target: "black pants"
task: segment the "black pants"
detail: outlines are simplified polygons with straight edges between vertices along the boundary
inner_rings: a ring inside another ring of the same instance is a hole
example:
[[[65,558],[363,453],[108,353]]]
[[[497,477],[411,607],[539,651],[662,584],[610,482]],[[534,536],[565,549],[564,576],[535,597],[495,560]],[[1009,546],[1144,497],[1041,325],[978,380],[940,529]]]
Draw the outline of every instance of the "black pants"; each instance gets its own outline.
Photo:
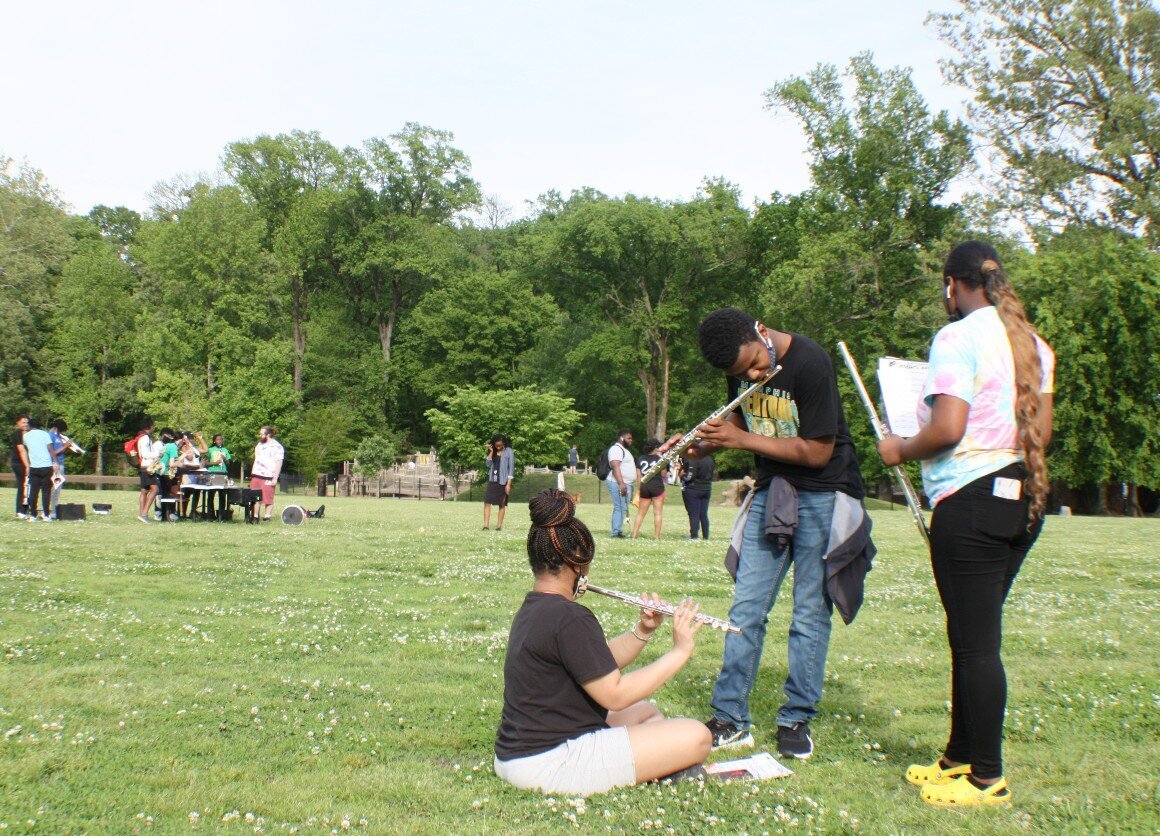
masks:
[[[1005,673],[1001,659],[1002,607],[1014,580],[1043,523],[1041,519],[1028,529],[1029,499],[1009,500],[992,495],[996,476],[1021,481],[1027,476],[1022,464],[1014,464],[979,479],[941,501],[935,508],[930,530],[932,570],[946,614],[947,630],[952,658],[952,723],[945,758],[972,765],[973,775],[986,779],[1002,776],[1001,748],[1007,689]]]
[[[696,539],[699,529],[702,538],[707,540],[709,536],[709,523],[708,510],[711,493],[711,489],[700,490],[685,488],[683,492],[683,500],[688,514],[690,527],[690,539]]]
[[[49,467],[33,467],[28,469],[29,489],[28,505],[30,515],[36,515],[38,511],[47,516],[50,511],[50,497],[52,485],[53,468]],[[38,498],[41,502],[38,510]]]
[[[27,509],[28,499],[25,492],[26,480],[28,475],[25,467],[22,461],[12,461],[11,463],[16,484],[16,514],[27,513]]]

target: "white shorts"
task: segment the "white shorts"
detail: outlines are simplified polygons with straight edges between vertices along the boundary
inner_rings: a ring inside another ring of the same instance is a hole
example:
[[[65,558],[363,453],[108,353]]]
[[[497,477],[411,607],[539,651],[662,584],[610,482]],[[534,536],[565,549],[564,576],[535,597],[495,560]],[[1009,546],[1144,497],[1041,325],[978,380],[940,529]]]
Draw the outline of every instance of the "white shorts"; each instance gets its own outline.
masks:
[[[636,781],[635,763],[627,727],[619,726],[589,733],[566,742],[544,753],[506,761],[495,759],[494,768],[497,776],[521,789],[537,789],[549,794],[584,795],[606,791],[619,786],[633,785]]]

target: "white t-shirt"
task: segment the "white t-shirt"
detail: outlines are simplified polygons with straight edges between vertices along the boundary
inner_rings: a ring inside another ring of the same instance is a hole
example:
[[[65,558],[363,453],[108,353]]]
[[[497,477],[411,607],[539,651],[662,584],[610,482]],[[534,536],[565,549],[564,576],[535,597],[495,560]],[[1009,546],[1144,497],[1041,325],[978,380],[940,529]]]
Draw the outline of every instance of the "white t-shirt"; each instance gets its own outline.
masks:
[[[619,442],[609,447],[608,456],[610,466],[615,467],[619,463],[622,480],[627,484],[635,483],[637,476],[637,469],[633,456]],[[615,478],[610,471],[609,479],[615,481]]]
[[[158,458],[159,454],[154,452],[154,446],[152,440],[148,434],[143,434],[138,437],[137,444],[137,449],[139,460],[139,467],[147,470],[153,466]]]
[[[280,470],[281,463],[284,459],[284,447],[274,439],[258,443],[255,448],[255,459],[251,475],[261,478],[273,478]]]

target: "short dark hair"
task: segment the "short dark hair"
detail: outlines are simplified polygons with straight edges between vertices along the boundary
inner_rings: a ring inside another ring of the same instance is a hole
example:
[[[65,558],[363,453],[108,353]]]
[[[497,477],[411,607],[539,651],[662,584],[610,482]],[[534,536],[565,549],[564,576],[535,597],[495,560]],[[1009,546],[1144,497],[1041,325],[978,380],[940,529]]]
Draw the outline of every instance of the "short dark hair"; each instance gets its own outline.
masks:
[[[214,445],[218,445],[218,441],[220,438],[224,444],[224,434],[215,434],[212,439]]]
[[[41,425],[39,420],[33,417],[28,417],[28,424],[30,429],[40,429]]]
[[[661,442],[656,439],[648,439],[643,446],[643,451],[646,455],[652,453],[660,446]]]
[[[141,431],[146,432],[153,429],[154,425],[154,421],[151,416],[146,415],[142,418],[142,422],[140,427]]]
[[[728,370],[736,363],[743,345],[759,339],[755,329],[756,319],[750,315],[735,308],[722,308],[708,315],[702,322],[699,328],[699,341],[701,352],[705,360],[717,369]]]
[[[16,417],[14,423],[18,422],[22,420],[27,420],[30,416],[26,413],[19,413]]]
[[[618,433],[618,440],[623,438],[626,435],[632,435],[633,431],[630,429],[621,429]]]
[[[63,433],[67,432],[68,428],[66,421],[62,418],[57,418],[50,424],[50,428],[55,430],[59,433]]]

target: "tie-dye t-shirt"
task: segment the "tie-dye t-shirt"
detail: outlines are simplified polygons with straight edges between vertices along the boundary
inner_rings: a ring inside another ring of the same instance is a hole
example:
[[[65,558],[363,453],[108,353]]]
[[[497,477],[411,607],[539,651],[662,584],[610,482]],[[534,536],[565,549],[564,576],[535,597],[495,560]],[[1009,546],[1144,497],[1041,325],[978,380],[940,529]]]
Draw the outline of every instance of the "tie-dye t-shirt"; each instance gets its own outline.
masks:
[[[967,402],[969,409],[964,436],[956,446],[935,457],[922,462],[923,485],[932,506],[973,481],[1022,459],[1015,416],[1014,360],[1006,330],[995,306],[987,306],[973,312],[962,320],[947,325],[936,334],[930,349],[930,368],[916,413],[921,427],[929,423],[934,395],[950,395]],[[1053,393],[1055,357],[1052,348],[1036,336],[1042,370],[1041,393]]]

